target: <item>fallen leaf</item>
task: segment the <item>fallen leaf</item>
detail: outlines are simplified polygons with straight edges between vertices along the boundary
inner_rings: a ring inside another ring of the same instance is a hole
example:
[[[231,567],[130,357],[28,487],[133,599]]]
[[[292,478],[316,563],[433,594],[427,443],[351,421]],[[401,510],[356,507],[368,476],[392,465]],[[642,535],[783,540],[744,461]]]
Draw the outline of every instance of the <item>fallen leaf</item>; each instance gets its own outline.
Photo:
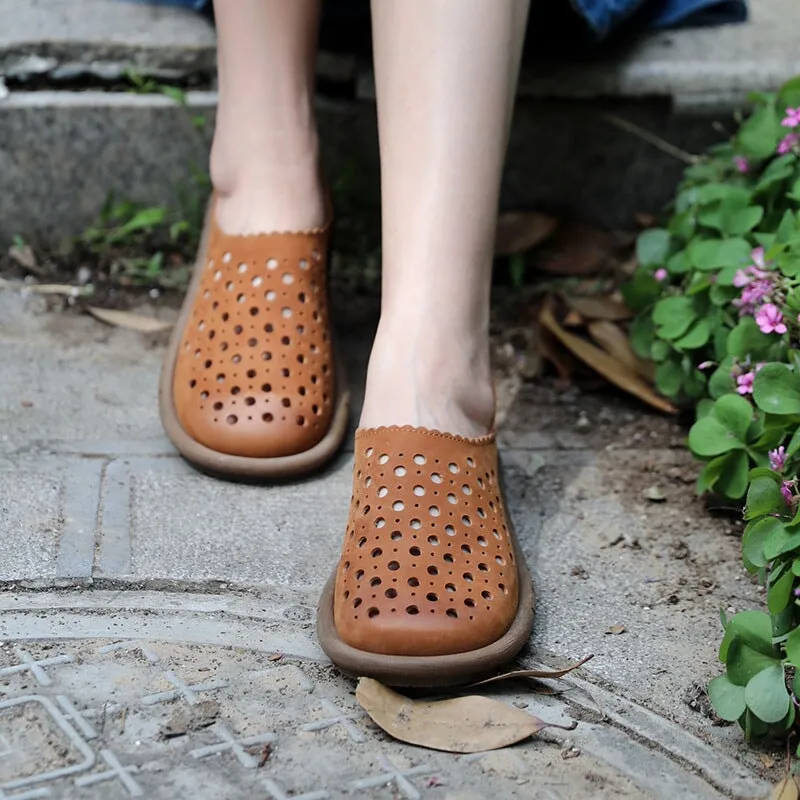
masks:
[[[67,284],[40,284],[10,281],[0,277],[0,288],[6,288],[29,292],[37,294],[52,295],[64,295],[76,297],[93,293],[92,287],[88,286],[80,287]]]
[[[262,768],[266,764],[272,753],[272,746],[268,743],[264,745],[264,746],[261,752],[260,757],[258,764],[258,768]]]
[[[283,659],[283,653],[274,653],[267,657],[267,660],[271,662],[275,662],[279,661]]]
[[[667,413],[676,414],[678,410],[665,399],[654,392],[632,369],[611,356],[603,350],[573,334],[564,331],[556,321],[550,306],[544,305],[540,317],[541,324],[547,329],[566,347],[585,363],[612,383],[654,407]]]
[[[667,498],[663,491],[660,487],[654,485],[647,488],[643,493],[644,498],[652,502],[664,502]]]
[[[594,655],[590,654],[578,662],[566,668],[554,671],[537,669],[525,669],[508,672],[471,684],[467,688],[472,688],[501,681],[524,678],[551,679],[557,679],[562,677],[579,668],[592,659]]]
[[[8,251],[8,255],[16,264],[29,272],[40,277],[46,276],[46,271],[41,268],[38,263],[33,250],[30,245],[25,244],[20,246],[16,245],[12,245]]]
[[[563,320],[563,324],[568,327],[582,327],[585,323],[584,317],[576,310],[570,309],[565,316]]]
[[[558,219],[540,212],[533,211],[529,212],[506,212],[499,215],[496,226],[495,247],[495,255],[500,257],[513,255],[525,252],[542,243],[552,236],[559,224]]]
[[[561,225],[551,240],[546,252],[536,261],[538,268],[547,273],[568,276],[577,276],[593,274],[599,271],[608,259],[619,248],[619,243],[614,235],[595,226],[584,223],[573,222]]]
[[[33,402],[28,400],[25,400],[21,401],[21,406],[25,408],[30,408],[34,406]]]
[[[360,678],[356,692],[356,699],[376,724],[386,732],[400,741],[446,752],[471,753],[498,749],[533,736],[550,725],[525,712],[490,698],[471,696],[435,701],[420,701],[410,699],[369,678]]]
[[[617,635],[624,633],[626,629],[624,625],[613,625],[608,628],[605,632],[606,634]]]
[[[774,788],[770,796],[769,800],[798,800],[800,797],[800,791],[798,791],[798,786],[793,776],[787,774]]]
[[[87,310],[96,318],[115,327],[120,327],[145,333],[152,333],[167,330],[172,327],[172,323],[127,311],[87,306]]]
[[[590,336],[610,355],[631,368],[648,381],[653,381],[655,373],[655,368],[652,362],[645,361],[637,356],[631,347],[628,336],[617,326],[613,322],[605,320],[599,320],[590,323],[587,327]]]
[[[763,753],[759,755],[760,759],[765,768],[770,769],[774,767],[775,761],[769,754]]]
[[[609,296],[582,296],[566,294],[563,298],[569,307],[589,320],[599,320],[620,321],[628,319],[632,316],[631,312],[622,302]]]
[[[541,329],[536,344],[537,349],[541,358],[552,363],[559,377],[564,380],[569,380],[572,374],[574,362],[571,355],[561,347],[559,346],[558,341],[551,333],[544,329]]]

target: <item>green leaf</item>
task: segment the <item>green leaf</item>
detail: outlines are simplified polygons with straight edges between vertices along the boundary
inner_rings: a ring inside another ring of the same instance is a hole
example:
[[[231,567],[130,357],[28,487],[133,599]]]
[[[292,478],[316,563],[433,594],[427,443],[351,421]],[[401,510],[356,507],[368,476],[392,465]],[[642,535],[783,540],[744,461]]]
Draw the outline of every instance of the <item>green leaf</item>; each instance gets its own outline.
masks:
[[[788,178],[793,174],[796,163],[796,157],[792,154],[782,156],[773,160],[766,168],[762,174],[755,188],[757,194],[765,191],[780,182]]]
[[[657,338],[652,344],[648,357],[656,362],[660,362],[666,360],[674,351],[672,344],[666,341]]]
[[[666,265],[667,271],[672,275],[679,275],[687,272],[692,268],[687,258],[685,251],[680,251],[668,259]]]
[[[710,377],[708,386],[711,397],[716,399],[735,390],[736,383],[731,373],[732,363],[727,359],[721,363],[718,369],[714,371]]]
[[[776,105],[781,110],[785,108],[800,106],[800,76],[789,79],[778,91]]]
[[[791,569],[793,574],[800,577],[800,558],[795,558],[792,563]]]
[[[680,366],[677,362],[670,360],[661,362],[657,365],[655,373],[655,381],[656,387],[661,394],[673,398],[678,396],[684,375]]]
[[[723,495],[731,499],[738,500],[744,496],[748,485],[748,473],[749,459],[746,452],[742,450],[735,450],[721,457],[728,460],[714,488]]]
[[[641,312],[657,299],[662,293],[664,287],[652,275],[640,269],[634,275],[632,279],[621,287],[621,292],[627,306],[634,312]]]
[[[768,560],[764,553],[764,546],[771,535],[777,530],[783,529],[784,525],[779,519],[772,517],[766,517],[748,525],[742,539],[742,554],[744,559],[755,567],[760,568],[766,566]]]
[[[794,239],[797,231],[797,220],[794,213],[790,210],[786,210],[783,215],[775,233],[775,243],[781,245],[785,245]]]
[[[760,331],[753,317],[747,316],[742,318],[731,331],[727,341],[727,354],[743,360],[750,356],[753,360],[763,356],[773,343],[774,339]]]
[[[631,324],[629,335],[632,348],[639,357],[646,359],[650,357],[650,349],[654,342],[655,334],[655,327],[650,315],[645,313],[637,316]]]
[[[745,441],[747,434],[748,428],[753,418],[753,409],[749,402],[737,394],[727,394],[717,400],[712,413],[720,422],[740,440]]]
[[[702,318],[693,323],[687,332],[673,343],[675,347],[684,350],[690,350],[697,349],[703,346],[708,342],[711,335],[711,321],[707,318]]]
[[[785,683],[784,670],[782,664],[773,664],[760,671],[749,680],[745,688],[745,700],[748,707],[758,718],[767,723],[776,723],[782,720],[789,711],[790,699]]]
[[[689,447],[694,454],[703,457],[708,457],[720,455],[736,449],[743,449],[745,445],[725,425],[712,415],[697,421],[689,431]]]
[[[740,686],[746,686],[753,677],[765,669],[774,666],[780,666],[780,662],[772,656],[768,656],[750,647],[738,638],[734,638],[729,645],[727,655],[727,674],[731,682]]]
[[[735,451],[717,457],[706,463],[698,477],[697,484],[697,494],[699,495],[713,488],[723,474],[729,468],[729,458],[737,452],[742,454],[746,457],[745,451]]]
[[[783,134],[783,130],[780,123],[781,119],[777,111],[774,100],[755,111],[748,120],[744,122],[739,131],[737,138],[739,148],[746,157],[760,160],[772,156],[776,151],[777,145]]]
[[[670,339],[676,339],[684,334],[697,316],[693,300],[684,296],[672,296],[661,299],[657,302],[653,310],[653,321],[658,327],[657,333],[661,338]]]
[[[645,267],[663,266],[666,261],[669,253],[671,242],[671,235],[667,230],[654,228],[643,231],[638,237],[636,244],[636,253],[639,263]]]
[[[787,659],[794,667],[800,667],[800,627],[796,627],[789,635],[785,644],[785,650]]]
[[[695,195],[695,203],[702,206],[706,206],[725,201],[731,202],[740,207],[745,207],[749,204],[751,197],[750,191],[742,187],[734,186],[728,183],[708,183],[698,188]]]
[[[751,484],[748,491],[744,517],[748,520],[785,510],[786,505],[778,485],[770,477],[758,477]]]
[[[771,363],[766,365],[756,374],[753,389],[753,397],[756,404],[759,408],[772,414],[800,414],[800,377],[785,364]]]
[[[775,651],[772,642],[772,624],[769,615],[761,611],[750,610],[738,613],[730,619],[725,627],[726,635],[720,647],[719,656],[721,661],[726,662],[728,655],[728,647],[731,641],[736,637],[753,649],[771,658],[775,658]]]
[[[748,242],[741,238],[724,239],[693,240],[689,246],[687,253],[688,259],[693,266],[702,271],[710,271],[730,266],[744,266],[749,261],[752,248]]]
[[[800,448],[800,427],[794,433],[791,438],[788,445],[786,447],[786,456],[790,457],[796,454]]]
[[[771,614],[778,614],[788,605],[795,577],[789,570],[780,576],[768,589],[767,598],[768,608]]]
[[[727,721],[733,722],[739,719],[746,709],[745,692],[745,687],[735,685],[730,682],[726,675],[722,675],[709,682],[707,689],[709,698],[718,716]]]
[[[776,526],[764,542],[763,553],[766,560],[770,561],[800,546],[800,531],[795,530],[791,532],[783,523],[779,526]]]

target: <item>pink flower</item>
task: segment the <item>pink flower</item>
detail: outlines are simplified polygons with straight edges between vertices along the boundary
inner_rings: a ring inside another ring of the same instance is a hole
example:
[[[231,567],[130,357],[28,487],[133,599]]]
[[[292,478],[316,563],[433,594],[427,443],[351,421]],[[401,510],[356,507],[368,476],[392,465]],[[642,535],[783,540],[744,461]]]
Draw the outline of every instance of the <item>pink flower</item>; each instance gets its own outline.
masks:
[[[737,171],[743,174],[748,173],[750,169],[750,165],[748,160],[742,156],[734,156],[733,161],[735,167]]]
[[[741,304],[747,306],[754,306],[766,297],[772,289],[772,283],[768,280],[755,280],[743,289],[740,299]]]
[[[737,386],[737,392],[742,395],[752,394],[753,388],[753,383],[755,376],[754,372],[751,371],[740,375],[736,378]]]
[[[657,281],[662,282],[668,278],[668,271],[664,268],[660,268],[655,271],[654,276]]]
[[[712,367],[715,366],[715,362],[708,360],[697,365],[697,368],[701,371]]]
[[[765,251],[764,247],[756,247],[751,252],[751,258],[755,267],[763,269],[767,268],[767,263],[765,260]],[[764,277],[764,275],[755,274],[758,271],[751,267],[752,274],[753,274],[757,277]]]
[[[789,128],[795,128],[800,126],[800,107],[795,109],[791,108],[786,108],[786,116],[782,121],[782,126]]]
[[[783,481],[780,491],[783,496],[785,501],[787,505],[791,507],[794,503],[794,497],[793,490],[795,481]]]
[[[787,332],[787,328],[783,320],[783,315],[776,305],[768,303],[761,307],[755,315],[755,319],[761,331],[766,334],[772,333],[783,334]]]
[[[795,133],[789,133],[782,139],[777,148],[778,154],[783,155],[789,153],[800,141],[800,136]]]
[[[776,449],[769,451],[769,460],[771,469],[779,472],[783,470],[786,458],[785,447],[781,446]]]
[[[748,285],[750,283],[751,279],[750,275],[744,269],[739,269],[736,273],[733,280],[733,285],[738,288],[741,288]]]

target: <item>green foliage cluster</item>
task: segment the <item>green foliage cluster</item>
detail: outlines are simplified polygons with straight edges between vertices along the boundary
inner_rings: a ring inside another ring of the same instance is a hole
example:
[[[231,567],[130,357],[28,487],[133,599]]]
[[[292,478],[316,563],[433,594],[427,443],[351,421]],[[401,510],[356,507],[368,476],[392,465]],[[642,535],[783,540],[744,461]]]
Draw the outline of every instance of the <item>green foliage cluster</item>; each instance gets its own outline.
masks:
[[[719,654],[726,672],[709,683],[709,696],[720,718],[740,723],[748,740],[764,735],[785,736],[795,728],[800,692],[800,545],[800,496],[797,477],[800,465],[800,77],[773,94],[753,96],[753,109],[731,140],[714,148],[686,169],[665,227],[643,231],[637,242],[639,268],[624,291],[627,303],[637,314],[631,328],[632,346],[639,355],[655,361],[657,389],[683,407],[694,407],[696,416],[688,438],[689,449],[704,465],[698,481],[698,493],[712,491],[735,501],[744,500],[743,564],[766,588],[767,611],[749,610],[721,620],[725,631]]]

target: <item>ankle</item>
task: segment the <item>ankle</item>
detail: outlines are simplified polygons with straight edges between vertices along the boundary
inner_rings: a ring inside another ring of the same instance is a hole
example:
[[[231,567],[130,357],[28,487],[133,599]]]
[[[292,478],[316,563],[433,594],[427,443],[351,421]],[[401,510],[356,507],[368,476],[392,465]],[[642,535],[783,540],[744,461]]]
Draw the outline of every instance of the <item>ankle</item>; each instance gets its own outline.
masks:
[[[294,137],[241,136],[241,141],[234,141],[223,133],[215,137],[210,160],[210,175],[217,199],[217,220],[222,229],[231,234],[255,234],[264,232],[305,230],[323,225],[327,220],[316,133],[307,131]]]
[[[494,393],[489,355],[488,340],[471,332],[460,337],[443,328],[432,331],[397,329],[381,322],[370,359],[365,400],[361,421],[362,427],[409,424],[466,436],[479,436],[489,432],[494,418]]]

